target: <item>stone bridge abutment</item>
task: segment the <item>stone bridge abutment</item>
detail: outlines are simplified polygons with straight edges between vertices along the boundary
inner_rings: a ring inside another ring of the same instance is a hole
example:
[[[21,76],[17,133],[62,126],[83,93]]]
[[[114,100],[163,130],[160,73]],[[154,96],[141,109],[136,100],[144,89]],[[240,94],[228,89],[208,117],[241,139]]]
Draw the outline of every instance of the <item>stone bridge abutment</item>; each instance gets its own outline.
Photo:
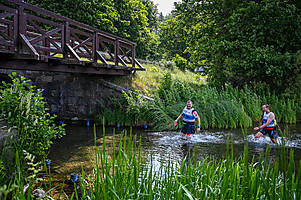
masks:
[[[81,120],[92,119],[94,114],[96,113],[99,108],[99,102],[101,102],[105,105],[109,106],[108,98],[113,96],[118,97],[122,95],[121,91],[123,88],[117,86],[114,88],[113,84],[108,85],[108,82],[112,77],[105,75],[82,74],[76,73],[50,72],[34,71],[18,70],[0,69],[0,80],[6,82],[10,80],[7,75],[14,72],[31,80],[30,84],[34,85],[38,88],[44,89],[43,95],[51,114],[56,114],[59,119],[72,120]]]

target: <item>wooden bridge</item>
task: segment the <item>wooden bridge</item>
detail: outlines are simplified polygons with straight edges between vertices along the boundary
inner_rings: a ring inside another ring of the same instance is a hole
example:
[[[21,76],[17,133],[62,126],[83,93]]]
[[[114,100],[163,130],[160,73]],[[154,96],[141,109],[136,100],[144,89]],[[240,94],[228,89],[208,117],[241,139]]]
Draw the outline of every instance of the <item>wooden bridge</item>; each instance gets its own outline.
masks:
[[[135,58],[135,53],[136,43],[130,41],[105,32],[46,10],[24,2],[21,0],[6,0],[5,4],[0,4],[0,68],[28,70],[47,71],[66,72],[96,74],[127,75],[139,70],[145,70]]]

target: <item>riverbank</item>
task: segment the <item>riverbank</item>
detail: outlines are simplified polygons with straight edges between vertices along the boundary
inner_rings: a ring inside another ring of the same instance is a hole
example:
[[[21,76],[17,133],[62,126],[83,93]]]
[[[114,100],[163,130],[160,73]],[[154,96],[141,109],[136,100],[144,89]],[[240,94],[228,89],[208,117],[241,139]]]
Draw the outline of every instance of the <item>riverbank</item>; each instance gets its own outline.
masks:
[[[99,121],[104,118],[111,125],[117,124],[130,125],[141,123],[153,124],[155,130],[174,130],[173,122],[182,111],[186,104],[186,100],[192,100],[194,109],[198,112],[201,120],[200,126],[205,129],[210,128],[247,128],[260,121],[262,116],[261,105],[269,103],[271,111],[275,113],[277,122],[280,123],[294,124],[301,121],[301,94],[296,94],[284,97],[283,95],[279,96],[275,92],[264,86],[259,85],[255,87],[244,86],[243,88],[236,88],[229,86],[223,88],[219,88],[208,85],[204,85],[202,81],[193,82],[191,79],[183,80],[174,79],[174,74],[169,72],[164,74],[160,81],[157,81],[156,86],[146,93],[151,94],[154,101],[149,101],[141,98],[138,91],[136,94],[130,94],[124,93],[124,97],[118,99],[113,97],[109,100],[112,105],[108,107],[102,106],[94,118]]]

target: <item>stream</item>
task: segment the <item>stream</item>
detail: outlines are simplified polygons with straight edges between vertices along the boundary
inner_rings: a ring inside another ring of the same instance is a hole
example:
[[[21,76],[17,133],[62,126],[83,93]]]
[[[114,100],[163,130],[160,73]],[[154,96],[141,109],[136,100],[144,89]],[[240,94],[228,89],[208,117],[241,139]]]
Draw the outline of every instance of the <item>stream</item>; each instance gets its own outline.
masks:
[[[244,137],[241,129],[213,129],[203,130],[199,133],[192,135],[190,140],[185,139],[180,135],[180,131],[152,132],[148,130],[140,128],[133,128],[131,132],[137,136],[138,140],[141,136],[141,144],[143,155],[146,159],[146,163],[152,154],[153,161],[152,164],[155,169],[169,160],[174,163],[180,163],[187,154],[196,151],[197,159],[205,158],[224,159],[226,155],[227,147],[227,137],[233,142],[233,153],[236,158],[242,155],[244,150],[244,144],[248,141],[248,150],[250,161],[254,155],[254,160],[259,159],[260,154],[266,150],[267,146],[271,146],[270,156],[277,158],[280,152],[280,147],[272,143],[269,137],[265,137],[257,139],[254,138],[255,132],[251,129],[247,129],[247,136]],[[93,166],[93,159],[95,159],[94,146],[94,131],[92,127],[76,125],[66,125],[66,136],[54,142],[47,157],[51,160],[52,174],[58,179],[65,180],[72,173],[81,173],[82,169],[89,173]],[[283,137],[285,140],[285,147],[294,150],[294,159],[299,162],[301,158],[301,124],[287,126],[284,130],[287,136],[281,136],[276,140],[281,144]],[[108,143],[112,140],[113,127],[105,127],[106,139]],[[118,138],[123,130],[126,129],[129,135],[130,128],[115,128],[115,138]],[[102,132],[103,128],[97,127],[96,132],[97,139],[102,138]]]

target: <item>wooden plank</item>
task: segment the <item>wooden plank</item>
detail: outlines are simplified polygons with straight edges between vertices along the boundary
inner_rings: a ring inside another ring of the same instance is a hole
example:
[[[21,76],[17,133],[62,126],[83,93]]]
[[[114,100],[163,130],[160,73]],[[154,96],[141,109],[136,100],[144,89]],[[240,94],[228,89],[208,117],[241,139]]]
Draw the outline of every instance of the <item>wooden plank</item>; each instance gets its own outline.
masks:
[[[83,36],[92,37],[93,35],[93,33],[87,32],[77,29],[70,27],[70,32],[73,33],[74,36],[75,34],[76,33]],[[77,39],[79,40],[78,36]]]
[[[118,39],[116,39],[114,47],[114,62],[116,66],[118,66],[119,58],[118,60],[119,52],[119,43]]]
[[[132,60],[131,58],[132,62],[132,68],[135,68],[135,47],[133,44],[132,49]]]
[[[28,19],[28,20],[36,29],[38,31],[43,34],[45,34],[46,31],[40,28],[32,19]],[[52,38],[48,37],[49,42],[53,45],[59,50],[61,50],[61,47],[58,46],[55,41],[52,40]]]
[[[50,31],[42,33],[42,35],[30,40],[31,44],[34,44],[38,42],[44,40],[42,39],[48,38],[49,40],[49,37],[53,34],[58,32],[61,31],[61,28],[58,28],[54,29]]]
[[[121,57],[119,54],[118,57],[119,60],[125,68],[129,68],[128,67],[127,65]]]
[[[91,41],[93,39],[90,37],[86,39],[74,47],[72,48],[75,50],[80,47],[81,47],[86,44],[86,43]]]
[[[93,37],[93,41],[92,46],[93,44],[92,49],[92,54],[93,60],[96,64],[98,60],[97,52],[99,49],[99,42],[98,33],[96,32],[94,32]]]
[[[63,53],[63,57],[66,58],[68,57],[68,52],[67,45],[71,44],[70,43],[70,30],[69,23],[67,22],[65,22],[64,26],[64,30],[62,36],[64,36],[64,43],[62,43]]]
[[[26,16],[24,12],[24,7],[20,5],[16,6],[18,7],[18,30],[19,30],[18,34],[22,34],[25,35],[26,33]]]
[[[109,65],[105,58],[103,57],[99,51],[96,51],[97,55],[101,61],[102,62],[107,65]],[[96,60],[96,62],[97,62],[97,61]]]
[[[110,51],[109,53],[109,49],[101,40],[100,43],[102,47],[105,51],[108,51],[106,52],[110,55],[111,59],[114,59],[114,57]]]
[[[12,41],[0,39],[0,44],[2,44],[8,46],[14,46],[14,43]],[[1,34],[0,33],[0,35],[1,35]]]
[[[131,59],[128,55],[128,52],[130,52],[130,50],[127,52],[125,52],[122,48],[121,46],[120,49],[122,52],[124,56],[123,55],[122,59],[125,57],[127,57],[130,62],[130,64],[131,62],[132,64]]]
[[[101,67],[102,65],[101,64],[95,65],[99,67],[96,67],[92,66],[94,65],[89,65],[85,66],[78,64],[66,65],[68,64],[63,64],[62,65],[60,61],[56,61],[53,63],[49,63],[50,61],[49,59],[47,64],[47,62],[32,62],[35,60],[3,60],[2,55],[0,59],[1,61],[1,68],[6,69],[25,70],[40,71],[57,72],[78,73],[89,74],[110,75],[130,75],[131,71],[130,70],[118,69],[111,68]]]
[[[62,53],[62,51],[60,50],[48,47],[40,46],[34,46],[37,51],[53,52],[56,53]]]
[[[0,18],[0,22],[1,22],[5,24],[12,24],[13,22],[9,20]]]
[[[24,44],[26,48],[30,51],[30,55],[31,53],[37,61],[39,58],[39,54],[36,50],[30,43],[28,39],[27,39],[25,35],[20,33],[20,39],[22,43],[23,44]]]
[[[145,67],[144,69],[143,66],[138,62],[139,61],[135,59],[135,63],[138,65],[140,69],[135,68],[135,70],[141,70],[145,71]]]
[[[16,9],[12,8],[2,5],[0,5],[0,10],[4,10],[12,13],[16,13],[15,12]]]
[[[52,26],[57,27],[61,26],[61,24],[53,21],[51,21],[47,19],[43,18],[33,15],[26,13],[25,12],[27,19],[33,20],[44,23],[45,24],[51,25]]]
[[[10,39],[7,33],[4,33],[8,31],[7,30],[6,28],[5,32],[0,31],[0,36],[1,36],[6,40],[10,40]]]
[[[90,37],[80,43],[74,47],[72,48],[75,50],[80,47],[81,47],[87,43],[88,42],[92,40],[92,38]]]
[[[14,41],[15,47],[18,47],[18,32],[19,34],[18,25],[18,11],[16,8],[13,22],[14,31],[13,36],[14,34],[13,38],[14,36]]]
[[[7,17],[14,16],[14,13],[0,13],[0,18],[3,19]]]
[[[67,51],[71,54],[71,56],[75,58],[78,62],[82,63],[80,58],[77,54],[69,44],[66,44]]]

